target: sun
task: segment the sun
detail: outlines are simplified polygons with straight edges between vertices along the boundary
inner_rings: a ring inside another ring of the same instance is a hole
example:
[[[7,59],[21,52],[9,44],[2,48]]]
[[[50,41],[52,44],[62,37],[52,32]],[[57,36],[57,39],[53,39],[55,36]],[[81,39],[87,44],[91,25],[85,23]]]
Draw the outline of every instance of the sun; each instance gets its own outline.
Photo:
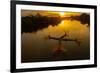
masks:
[[[60,16],[63,17],[65,16],[65,12],[59,12]]]

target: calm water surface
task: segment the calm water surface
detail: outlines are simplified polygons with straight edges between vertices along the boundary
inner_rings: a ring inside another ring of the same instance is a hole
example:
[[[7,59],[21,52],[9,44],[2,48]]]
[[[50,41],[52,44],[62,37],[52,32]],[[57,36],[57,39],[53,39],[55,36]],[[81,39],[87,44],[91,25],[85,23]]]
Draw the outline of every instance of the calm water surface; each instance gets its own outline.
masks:
[[[22,48],[21,52],[22,52],[21,56],[22,62],[35,62],[48,61],[52,61],[59,60],[57,61],[64,60],[79,60],[88,59],[90,58],[90,54],[89,50],[90,52],[89,38],[90,40],[89,35],[90,37],[89,31],[89,27],[87,27],[87,24],[83,25],[78,21],[74,20],[75,21],[67,20],[62,20],[64,21],[60,21],[62,22],[55,26],[53,26],[49,25],[48,27],[41,30],[36,31],[38,32],[26,33],[22,33],[22,37],[21,35],[22,40],[21,45],[22,43]],[[56,40],[50,39],[52,40],[46,39],[48,35],[55,37],[59,37],[63,35],[66,32],[68,36],[64,37],[65,38],[70,38],[74,39],[76,38],[81,41],[81,43],[79,47],[78,44],[73,41],[62,41],[63,49],[64,47],[64,52],[60,53],[56,53],[56,56],[54,51],[58,46],[58,41]]]

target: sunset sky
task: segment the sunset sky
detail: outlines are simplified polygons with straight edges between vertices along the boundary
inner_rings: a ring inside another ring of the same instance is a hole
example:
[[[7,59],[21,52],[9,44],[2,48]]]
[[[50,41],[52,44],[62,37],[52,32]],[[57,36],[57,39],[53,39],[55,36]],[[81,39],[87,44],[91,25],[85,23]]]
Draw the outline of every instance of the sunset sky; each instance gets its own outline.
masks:
[[[36,15],[38,13],[39,13],[44,16],[59,16],[63,17],[64,16],[69,16],[67,17],[72,16],[74,16],[75,14],[75,16],[78,15],[82,14],[83,13],[75,12],[63,12],[59,11],[61,12],[49,11],[43,11],[31,10],[22,10],[21,12],[21,16]]]

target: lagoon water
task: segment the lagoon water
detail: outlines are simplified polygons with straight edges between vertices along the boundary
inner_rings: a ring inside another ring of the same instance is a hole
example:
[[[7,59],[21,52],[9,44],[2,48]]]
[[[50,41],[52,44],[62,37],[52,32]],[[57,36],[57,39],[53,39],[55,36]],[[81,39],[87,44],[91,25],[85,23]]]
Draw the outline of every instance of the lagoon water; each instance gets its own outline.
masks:
[[[25,62],[36,62],[49,61],[53,61],[58,60],[56,61],[67,60],[65,61],[70,60],[82,60],[89,59],[90,57],[90,34],[89,27],[86,26],[89,24],[81,24],[81,22],[76,20],[70,21],[72,20],[62,20],[59,24],[54,26],[50,25],[48,27],[41,30],[39,30],[36,32],[32,31],[34,32],[28,33],[30,32],[25,33],[25,32],[21,34],[21,54],[22,60],[20,61]],[[53,37],[59,38],[60,36],[64,35],[65,31],[67,35],[67,36],[63,38],[73,39],[77,39],[76,38],[81,41],[80,46],[76,43],[74,42],[76,41],[62,41],[62,44],[65,51],[61,53],[59,53],[55,55],[53,54],[55,54],[54,49],[58,47],[58,40],[51,39],[47,39],[48,34],[49,35]]]

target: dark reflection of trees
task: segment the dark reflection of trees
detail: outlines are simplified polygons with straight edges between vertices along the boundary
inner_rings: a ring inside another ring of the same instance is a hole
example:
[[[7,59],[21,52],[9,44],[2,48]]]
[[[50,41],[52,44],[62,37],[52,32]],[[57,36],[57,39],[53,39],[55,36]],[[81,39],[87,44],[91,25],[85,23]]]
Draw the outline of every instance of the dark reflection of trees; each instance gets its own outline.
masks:
[[[21,20],[22,24],[22,33],[25,32],[37,32],[35,31],[40,30],[49,26],[50,25],[54,26],[55,25],[56,25],[61,22],[61,21],[60,17],[52,17],[42,16],[38,13],[37,15],[33,16],[33,15],[20,18],[23,20]]]
[[[48,27],[50,25],[54,26],[58,24],[64,19],[64,20],[68,19],[71,20],[75,20],[79,21],[83,24],[84,24],[88,23],[86,24],[90,25],[90,15],[89,15],[85,13],[84,13],[79,16],[74,16],[66,17],[62,18],[58,16],[59,17],[53,17],[43,16],[38,13],[37,14],[37,15],[32,16],[34,15],[32,15],[24,17],[21,17],[21,23],[22,33],[25,32],[35,32],[44,28]]]
[[[86,24],[87,23],[89,27],[90,25],[90,15],[85,13],[83,13],[79,16],[72,16],[68,19],[75,20],[77,20],[81,22],[81,24]]]
[[[80,16],[80,20],[82,24],[88,23],[89,27],[90,25],[90,15],[84,13]]]

